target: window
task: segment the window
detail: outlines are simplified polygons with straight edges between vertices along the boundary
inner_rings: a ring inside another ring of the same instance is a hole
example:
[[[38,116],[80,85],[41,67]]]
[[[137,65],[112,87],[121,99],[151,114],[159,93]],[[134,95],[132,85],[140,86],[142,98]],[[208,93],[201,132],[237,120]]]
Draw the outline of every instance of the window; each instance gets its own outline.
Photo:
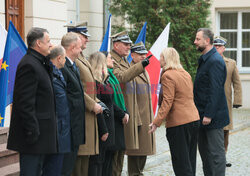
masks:
[[[218,19],[217,23],[218,27],[218,35],[219,35],[227,39],[227,43],[226,50],[224,53],[225,56],[233,59],[236,60],[238,68],[239,68],[240,72],[250,72],[250,19],[250,10],[249,12],[243,11],[238,11],[236,12],[219,12],[218,15]]]

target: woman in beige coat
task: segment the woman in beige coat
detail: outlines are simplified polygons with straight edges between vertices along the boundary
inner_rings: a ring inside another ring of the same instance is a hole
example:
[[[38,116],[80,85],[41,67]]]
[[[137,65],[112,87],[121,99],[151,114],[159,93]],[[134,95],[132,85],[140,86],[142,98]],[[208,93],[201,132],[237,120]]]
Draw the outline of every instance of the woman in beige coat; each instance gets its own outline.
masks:
[[[180,63],[179,55],[177,51],[173,48],[167,48],[162,51],[160,58],[160,64],[163,70],[162,71],[161,81],[163,93],[163,98],[162,103],[157,115],[152,124],[150,124],[151,128],[150,132],[154,132],[161,124],[164,119],[166,119],[166,134],[169,144],[172,161],[173,168],[176,176],[195,176],[196,166],[196,160],[197,144],[199,124],[200,124],[199,119],[200,121],[199,115],[193,100],[193,85],[191,77],[188,72],[185,71]]]

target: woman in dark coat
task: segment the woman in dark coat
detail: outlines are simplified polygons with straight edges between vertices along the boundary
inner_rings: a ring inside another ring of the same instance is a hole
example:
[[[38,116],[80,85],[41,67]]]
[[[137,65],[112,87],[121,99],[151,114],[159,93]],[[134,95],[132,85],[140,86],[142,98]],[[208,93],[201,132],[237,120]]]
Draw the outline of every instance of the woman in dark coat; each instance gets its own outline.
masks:
[[[94,175],[105,175],[109,176],[112,172],[112,167],[113,151],[109,152],[112,147],[113,149],[116,143],[115,119],[118,118],[119,122],[122,126],[123,120],[125,124],[128,120],[128,116],[123,109],[119,108],[114,102],[114,90],[110,83],[112,79],[108,74],[107,66],[112,62],[111,58],[106,60],[106,58],[104,54],[100,52],[96,52],[90,56],[89,61],[92,67],[95,79],[96,79],[97,91],[97,97],[108,107],[109,111],[108,115],[104,113],[98,117],[98,130],[100,138],[99,151],[99,155],[91,156],[89,166],[89,175],[93,176]],[[121,144],[122,148],[125,148],[124,137],[124,133],[119,138],[123,139]],[[106,139],[107,133],[108,131],[108,136]],[[123,125],[121,130],[123,131]],[[102,170],[103,167],[106,170]]]

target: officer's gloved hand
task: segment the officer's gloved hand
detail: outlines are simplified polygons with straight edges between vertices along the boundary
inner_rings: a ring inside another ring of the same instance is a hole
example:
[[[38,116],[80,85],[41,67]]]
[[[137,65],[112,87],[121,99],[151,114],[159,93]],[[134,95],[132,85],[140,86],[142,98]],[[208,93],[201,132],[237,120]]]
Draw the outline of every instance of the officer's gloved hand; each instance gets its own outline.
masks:
[[[145,67],[150,63],[149,60],[151,56],[152,58],[152,55],[151,55],[146,58],[141,62],[143,67]]]
[[[242,106],[243,105],[233,105],[233,108],[238,108]]]

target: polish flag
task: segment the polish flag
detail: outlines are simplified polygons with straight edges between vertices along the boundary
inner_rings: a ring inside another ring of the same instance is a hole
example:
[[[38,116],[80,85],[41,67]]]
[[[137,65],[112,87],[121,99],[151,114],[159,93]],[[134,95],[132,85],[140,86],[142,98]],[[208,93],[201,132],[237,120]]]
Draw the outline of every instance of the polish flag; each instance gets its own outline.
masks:
[[[151,86],[152,104],[154,113],[156,116],[156,113],[158,105],[158,95],[160,91],[159,81],[160,79],[160,70],[161,72],[160,64],[159,59],[160,61],[160,55],[163,49],[167,47],[168,47],[169,32],[170,28],[170,23],[168,23],[168,24],[155,42],[149,51],[147,55],[148,56],[152,54],[153,55],[150,59],[150,63],[146,68],[150,78]]]
[[[3,27],[0,22],[0,72],[1,70],[1,66],[3,58],[3,57],[5,46],[7,34],[7,32]]]

